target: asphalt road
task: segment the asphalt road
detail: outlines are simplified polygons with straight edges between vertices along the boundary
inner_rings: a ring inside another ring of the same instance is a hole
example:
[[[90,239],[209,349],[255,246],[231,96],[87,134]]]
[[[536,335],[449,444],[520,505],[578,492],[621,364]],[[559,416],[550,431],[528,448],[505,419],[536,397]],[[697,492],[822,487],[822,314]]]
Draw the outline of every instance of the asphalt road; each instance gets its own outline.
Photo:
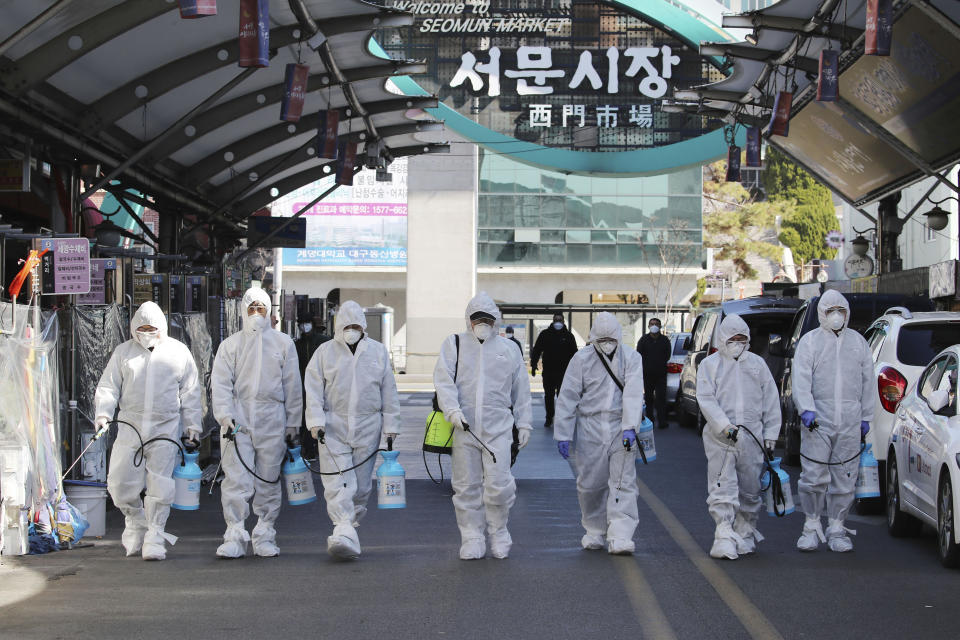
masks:
[[[880,516],[853,516],[848,525],[858,530],[852,554],[798,553],[794,546],[803,522],[800,513],[780,519],[762,516],[761,530],[766,537],[758,554],[732,562],[707,557],[714,527],[705,507],[706,481],[702,446],[694,432],[675,426],[657,432],[658,461],[640,469],[640,524],[633,558],[579,550],[579,513],[570,468],[556,455],[550,432],[539,426],[517,463],[518,495],[510,526],[515,543],[509,560],[459,561],[459,541],[447,482],[441,489],[426,479],[417,447],[429,395],[403,395],[404,431],[399,444],[409,476],[407,510],[371,510],[359,531],[364,555],[356,562],[336,562],[326,554],[325,539],[331,527],[320,502],[302,507],[285,507],[278,525],[280,558],[219,561],[213,556],[223,530],[218,497],[204,494],[200,512],[173,512],[167,529],[181,538],[162,563],[124,557],[119,541],[123,520],[114,509],[109,515],[107,537],[83,548],[40,556],[1,559],[0,566],[0,639],[11,638],[421,638],[877,638],[958,637],[960,610],[955,604],[959,574],[938,566],[933,532],[907,540],[890,538]],[[535,423],[542,424],[542,400],[536,400]]]

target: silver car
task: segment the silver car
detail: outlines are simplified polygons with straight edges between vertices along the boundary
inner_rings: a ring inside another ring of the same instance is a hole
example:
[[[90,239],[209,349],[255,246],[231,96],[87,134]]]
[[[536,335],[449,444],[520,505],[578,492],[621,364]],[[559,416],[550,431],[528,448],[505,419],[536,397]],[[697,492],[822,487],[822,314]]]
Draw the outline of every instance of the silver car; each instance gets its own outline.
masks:
[[[678,332],[670,335],[669,337],[671,344],[671,355],[667,365],[666,402],[668,411],[672,410],[677,397],[680,381],[680,375],[683,369],[685,358],[687,353],[686,344],[687,339],[692,334],[685,332]]]

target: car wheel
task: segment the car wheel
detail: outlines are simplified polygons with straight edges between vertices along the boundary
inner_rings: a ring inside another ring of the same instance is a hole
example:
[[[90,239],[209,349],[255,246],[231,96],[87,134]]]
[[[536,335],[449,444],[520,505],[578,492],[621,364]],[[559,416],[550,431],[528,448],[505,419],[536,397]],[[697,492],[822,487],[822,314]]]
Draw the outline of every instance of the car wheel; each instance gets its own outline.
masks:
[[[898,471],[894,450],[891,448],[888,458],[886,480],[887,489],[886,493],[887,497],[886,504],[888,531],[893,537],[903,537],[915,535],[921,530],[922,522],[900,510],[899,482]]]
[[[952,487],[949,477],[945,476],[941,482],[938,504],[938,553],[941,564],[945,567],[954,568],[960,564],[960,546],[955,541],[955,526]]]

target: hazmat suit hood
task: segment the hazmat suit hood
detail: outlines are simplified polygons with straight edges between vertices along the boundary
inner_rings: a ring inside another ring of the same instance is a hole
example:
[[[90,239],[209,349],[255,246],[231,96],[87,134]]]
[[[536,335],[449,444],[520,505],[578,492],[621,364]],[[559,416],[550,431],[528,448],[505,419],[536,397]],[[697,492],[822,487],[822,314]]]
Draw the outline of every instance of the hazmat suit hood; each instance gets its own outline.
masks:
[[[600,312],[596,318],[589,334],[589,339],[592,343],[599,339],[608,338],[613,338],[619,343],[622,338],[622,329],[620,324],[614,315],[608,312]]]
[[[269,328],[269,322],[271,315],[272,306],[270,298],[266,291],[258,287],[252,287],[245,292],[241,302],[241,311],[242,315],[243,331],[248,332],[255,332],[256,330],[251,322],[252,318],[247,315],[247,310],[250,305],[255,302],[261,302],[266,308],[266,323],[264,328]]]
[[[481,311],[489,314],[494,317],[494,325],[500,324],[502,317],[499,309],[491,297],[485,292],[481,292],[471,299],[466,308],[465,314],[466,328],[469,333],[472,329],[470,317],[475,313]]]
[[[749,350],[750,331],[748,326],[744,320],[737,314],[731,314],[726,316],[720,324],[717,331],[717,348],[724,357],[730,358],[734,357],[728,350],[726,342],[736,335],[741,334],[747,337],[748,341],[748,345],[747,349]]]
[[[343,332],[345,327],[354,324],[361,326],[365,333],[367,325],[363,308],[356,302],[352,300],[348,300],[342,303],[335,316],[334,327],[335,325],[335,339],[345,343]]]
[[[146,325],[155,326],[158,330],[158,336],[161,341],[167,337],[168,327],[166,318],[160,307],[155,303],[151,301],[146,301],[136,311],[132,317],[130,323],[130,335],[136,340],[136,329],[141,326]]]
[[[846,311],[843,329],[848,328],[850,320],[850,308],[849,303],[845,297],[837,291],[832,289],[826,291],[818,301],[817,312],[821,328],[829,331],[826,315],[826,310],[830,308],[839,306],[844,308]]]

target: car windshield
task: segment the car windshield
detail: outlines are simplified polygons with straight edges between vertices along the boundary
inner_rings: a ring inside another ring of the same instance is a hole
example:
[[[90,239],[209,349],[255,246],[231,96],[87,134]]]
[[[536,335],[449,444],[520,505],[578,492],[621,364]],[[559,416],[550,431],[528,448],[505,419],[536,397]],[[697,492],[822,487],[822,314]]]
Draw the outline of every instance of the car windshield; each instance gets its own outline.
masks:
[[[684,355],[688,352],[684,347],[685,341],[689,334],[680,334],[675,341],[673,351],[673,355],[676,356]]]
[[[912,366],[926,366],[943,349],[958,342],[960,334],[960,321],[949,323],[912,323],[902,326],[899,333],[897,345],[897,357],[900,362]]]

